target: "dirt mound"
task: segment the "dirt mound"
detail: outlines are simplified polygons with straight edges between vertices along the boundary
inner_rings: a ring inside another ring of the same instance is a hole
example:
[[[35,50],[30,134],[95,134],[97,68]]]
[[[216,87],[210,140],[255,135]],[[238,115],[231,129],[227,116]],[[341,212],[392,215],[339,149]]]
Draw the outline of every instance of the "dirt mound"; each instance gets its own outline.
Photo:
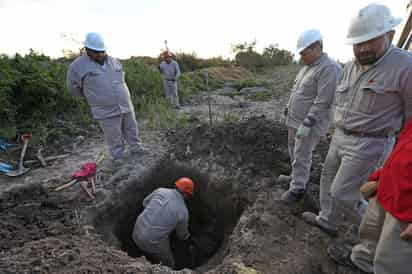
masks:
[[[242,67],[234,66],[230,67],[216,67],[208,68],[206,69],[209,74],[210,77],[216,79],[216,80],[229,81],[239,80],[248,78],[252,77],[252,74],[246,69]]]
[[[148,273],[148,264],[143,260],[140,261],[129,257],[119,250],[109,248],[106,244],[95,236],[91,235],[76,235],[69,234],[59,237],[49,237],[34,241],[29,242],[22,247],[16,248],[4,253],[0,259],[0,267],[1,273],[101,273]]]
[[[83,227],[79,226],[76,217],[76,209],[79,205],[61,199],[57,196],[50,195],[41,185],[32,184],[22,187],[17,187],[8,192],[1,193],[0,202],[0,259],[0,273],[137,273],[144,268],[144,264],[132,259],[122,252],[110,248],[98,238],[94,230],[88,231]]]
[[[328,141],[322,141],[315,152],[308,194],[304,202],[292,207],[287,207],[280,202],[280,195],[289,185],[278,185],[274,179],[279,173],[286,173],[290,171],[287,149],[287,132],[284,125],[266,119],[262,116],[253,118],[236,123],[225,123],[210,130],[207,124],[170,133],[168,139],[174,146],[171,150],[177,159],[209,172],[212,177],[211,182],[223,177],[227,180],[218,182],[212,186],[223,191],[229,189],[228,196],[234,196],[252,206],[244,212],[221,253],[225,255],[223,261],[219,259],[212,269],[199,267],[199,272],[216,273],[266,273],[327,274],[348,274],[357,272],[334,264],[327,256],[326,249],[332,240],[317,228],[305,224],[300,216],[303,211],[316,211],[318,205],[319,189],[318,184],[323,162],[328,148]]]
[[[288,273],[299,274],[361,274],[358,271],[337,265],[326,255],[326,247],[332,240],[317,228],[306,224],[299,218],[295,208],[283,205],[279,200],[280,192],[261,192],[253,206],[246,210],[233,232],[229,243],[228,254],[222,263],[208,274],[227,273],[255,273],[284,274]]]
[[[45,189],[37,185],[30,185],[23,188],[14,188],[12,191],[4,193],[1,197],[0,208],[1,219],[0,224],[0,250],[5,250],[21,246],[30,241],[41,239],[47,237],[70,233],[76,233],[76,228],[73,221],[74,217],[74,211],[64,202],[49,197]]]
[[[186,247],[171,239],[179,267],[190,266],[200,273],[244,273],[353,274],[357,272],[336,266],[326,255],[325,249],[332,240],[317,228],[306,225],[299,216],[302,211],[314,209],[313,203],[304,202],[295,207],[286,207],[279,202],[280,195],[287,185],[278,185],[274,179],[278,174],[290,172],[287,148],[287,132],[284,125],[261,116],[234,123],[216,124],[211,130],[207,124],[201,124],[168,132],[166,138],[168,142],[168,152],[150,161],[146,158],[131,164],[127,175],[118,176],[111,187],[104,188],[105,199],[92,204],[80,199],[69,199],[61,193],[51,192],[39,185],[33,184],[3,192],[0,197],[0,273],[191,273],[190,269],[180,272],[156,266],[151,266],[141,255],[131,240],[131,231],[143,198],[155,188],[172,186],[172,182],[182,175],[193,177],[199,184],[193,201],[188,204],[190,215],[190,228],[199,248],[194,257],[189,257]],[[315,153],[311,180],[317,183],[327,147],[327,141],[320,145]],[[318,186],[312,183],[308,197],[318,201]],[[138,171],[147,169],[146,173]],[[104,181],[103,187],[109,183]],[[82,218],[89,213],[88,218]]]
[[[280,173],[289,171],[288,163],[289,159],[287,152],[287,131],[284,126],[276,122],[268,120],[263,117],[256,117],[237,123],[226,123],[220,126],[214,127],[211,131],[207,124],[203,124],[193,128],[184,129],[177,132],[170,132],[168,139],[175,146],[173,150],[178,160],[185,161],[198,157],[210,158],[213,163],[224,166],[235,173],[239,171],[250,176],[257,176],[274,177]]]

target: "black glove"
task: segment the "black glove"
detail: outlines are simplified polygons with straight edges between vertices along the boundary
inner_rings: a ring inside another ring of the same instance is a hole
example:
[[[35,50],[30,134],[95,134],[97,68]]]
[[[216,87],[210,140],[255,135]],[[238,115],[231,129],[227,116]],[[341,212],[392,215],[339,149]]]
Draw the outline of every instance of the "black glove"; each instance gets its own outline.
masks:
[[[193,235],[189,235],[189,236],[185,241],[188,246],[195,244],[194,243],[192,236]]]
[[[286,117],[288,114],[288,108],[286,108],[288,107],[284,108],[283,115]]]
[[[307,116],[303,121],[302,124],[307,127],[311,127],[315,125],[316,124],[316,120],[315,118],[311,116]]]

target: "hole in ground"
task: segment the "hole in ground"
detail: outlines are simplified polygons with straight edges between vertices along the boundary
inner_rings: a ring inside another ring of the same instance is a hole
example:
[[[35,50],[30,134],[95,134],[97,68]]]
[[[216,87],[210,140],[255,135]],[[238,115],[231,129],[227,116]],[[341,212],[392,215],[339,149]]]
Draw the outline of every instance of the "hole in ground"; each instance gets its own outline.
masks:
[[[111,205],[102,210],[94,222],[96,229],[102,234],[104,239],[110,243],[116,245],[132,257],[139,257],[144,255],[137,247],[132,239],[132,233],[136,219],[143,209],[142,202],[146,196],[159,187],[174,187],[173,183],[180,177],[184,176],[192,178],[195,182],[196,186],[193,199],[187,202],[189,213],[189,230],[196,244],[195,252],[190,253],[184,242],[178,240],[174,233],[170,236],[172,250],[174,255],[177,270],[185,268],[195,268],[207,264],[210,258],[221,248],[228,238],[241,215],[246,204],[245,200],[233,193],[231,187],[220,187],[225,185],[225,181],[210,182],[208,176],[195,169],[177,164],[170,161],[162,161],[143,182],[130,181],[121,193],[113,200]],[[214,258],[212,265],[205,267],[208,269],[213,266],[220,263],[223,258]]]

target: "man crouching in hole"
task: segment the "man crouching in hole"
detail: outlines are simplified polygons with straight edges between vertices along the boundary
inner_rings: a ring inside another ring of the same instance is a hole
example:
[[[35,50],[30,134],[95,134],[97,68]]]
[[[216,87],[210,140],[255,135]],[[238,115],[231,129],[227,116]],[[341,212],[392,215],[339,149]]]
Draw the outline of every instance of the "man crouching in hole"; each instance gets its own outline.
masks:
[[[193,247],[191,236],[188,230],[189,220],[189,214],[185,202],[193,197],[194,187],[194,183],[190,178],[182,177],[175,182],[176,189],[163,188],[159,188],[154,191],[144,199],[143,204],[144,210],[137,218],[134,228],[132,237],[137,246],[142,250],[152,263],[161,263],[172,268],[175,268],[175,260],[170,245],[169,235],[175,230],[178,238],[183,241],[186,241],[189,247]]]

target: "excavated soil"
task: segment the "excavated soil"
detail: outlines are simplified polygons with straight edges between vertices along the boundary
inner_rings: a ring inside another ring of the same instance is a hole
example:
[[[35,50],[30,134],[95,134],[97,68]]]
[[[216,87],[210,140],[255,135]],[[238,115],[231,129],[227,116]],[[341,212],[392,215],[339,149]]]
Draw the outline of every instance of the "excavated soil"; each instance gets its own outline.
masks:
[[[308,194],[303,202],[291,208],[280,203],[280,194],[289,186],[278,184],[275,179],[279,174],[290,172],[289,160],[287,152],[287,131],[283,124],[262,116],[250,116],[237,122],[215,123],[212,128],[206,123],[200,122],[189,127],[161,132],[156,132],[157,138],[146,137],[150,152],[137,158],[130,158],[122,169],[111,176],[99,175],[96,200],[91,200],[76,186],[57,193],[52,189],[62,183],[84,161],[93,160],[96,152],[102,150],[102,140],[93,140],[82,145],[78,152],[46,169],[40,169],[11,182],[8,178],[0,177],[0,182],[5,184],[0,194],[0,273],[255,273],[346,274],[359,273],[354,270],[336,265],[326,254],[326,246],[335,241],[318,229],[305,224],[299,216],[305,210],[318,211],[319,179],[323,161],[328,148],[328,140],[323,140],[315,152]],[[145,196],[158,187],[172,187],[172,182],[180,176],[191,176],[196,182],[195,198],[188,203],[190,215],[190,228],[196,243],[195,253],[189,253],[184,245],[172,236],[172,245],[179,271],[173,271],[163,266],[151,264],[133,243],[131,235],[135,219],[142,209],[141,203]]]

